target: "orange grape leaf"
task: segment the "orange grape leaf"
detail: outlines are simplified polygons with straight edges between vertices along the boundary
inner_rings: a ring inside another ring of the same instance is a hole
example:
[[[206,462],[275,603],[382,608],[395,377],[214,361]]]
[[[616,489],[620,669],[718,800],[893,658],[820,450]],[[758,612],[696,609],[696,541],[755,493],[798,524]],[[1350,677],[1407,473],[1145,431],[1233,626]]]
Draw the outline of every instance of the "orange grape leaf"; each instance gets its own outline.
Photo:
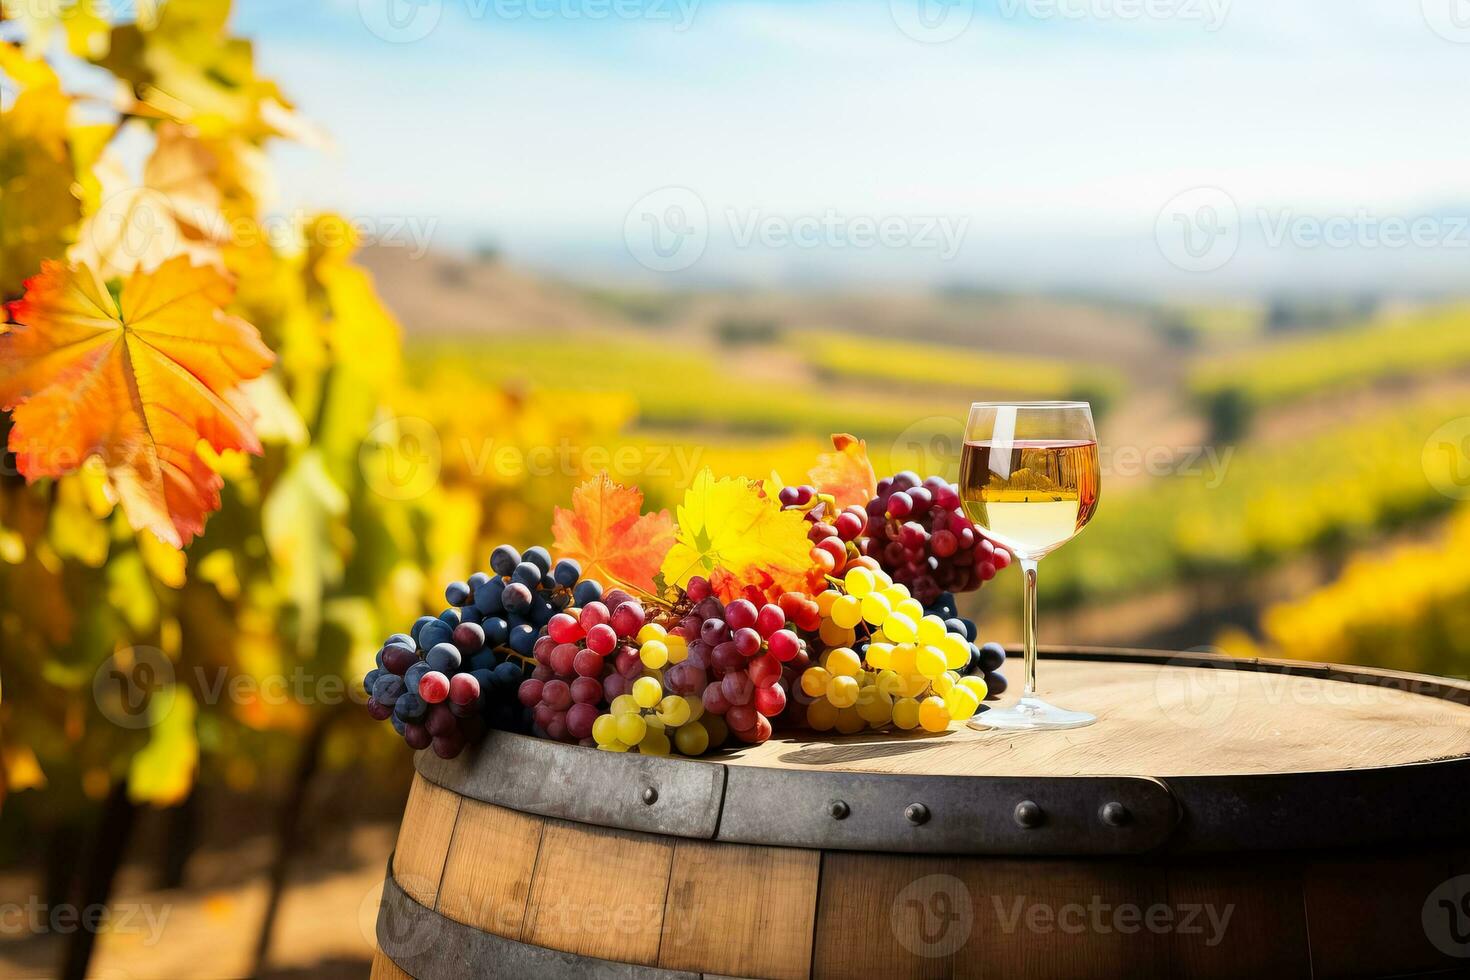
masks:
[[[876,476],[868,456],[865,442],[849,434],[842,433],[832,435],[835,452],[819,454],[817,465],[809,472],[808,477],[819,491],[833,496],[839,509],[852,505],[865,506],[876,494]]]
[[[665,581],[683,587],[696,575],[708,577],[722,598],[730,599],[742,594],[745,586],[756,586],[770,598],[787,591],[810,591],[813,563],[805,515],[797,511],[783,511],[777,501],[761,493],[759,484],[740,479],[716,479],[708,468],[699,474],[678,509],[677,540],[664,561],[662,570]]]
[[[571,510],[556,507],[553,523],[554,547],[559,556],[571,558],[581,563],[584,576],[597,579],[604,584],[615,583],[632,586],[645,591],[655,591],[654,576],[674,542],[672,519],[667,510],[641,515],[644,497],[640,489],[615,484],[605,470],[573,490]]]
[[[199,454],[201,440],[218,452],[233,450],[260,453],[250,409],[238,385],[265,372],[274,358],[252,325],[223,311],[233,292],[232,284],[213,268],[192,266],[182,255],[149,272],[134,272],[114,295],[92,267],[45,262],[39,275],[27,281],[25,297],[8,305],[14,323],[0,334],[0,409],[14,410],[9,446],[27,480],[73,472],[91,456],[100,456],[130,522],[179,548],[201,533],[208,514],[219,507],[222,479]]]

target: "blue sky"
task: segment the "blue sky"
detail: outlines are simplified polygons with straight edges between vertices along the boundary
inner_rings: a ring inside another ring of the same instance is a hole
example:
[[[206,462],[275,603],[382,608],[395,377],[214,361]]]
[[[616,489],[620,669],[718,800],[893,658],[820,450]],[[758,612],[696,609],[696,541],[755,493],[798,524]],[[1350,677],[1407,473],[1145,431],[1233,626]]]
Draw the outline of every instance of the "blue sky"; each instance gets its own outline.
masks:
[[[444,248],[489,238],[517,260],[587,277],[651,279],[978,281],[1209,291],[1378,276],[1385,287],[1452,289],[1470,253],[1445,226],[1430,246],[1390,249],[1355,238],[1345,247],[1261,245],[1263,225],[1357,218],[1357,227],[1461,213],[1470,201],[1470,131],[1458,118],[1470,42],[1470,18],[1451,18],[1461,0],[963,0],[916,9],[917,0],[770,2],[667,0],[237,0],[237,28],[258,40],[259,59],[335,141],[330,152],[281,151],[283,208],[326,204],[356,215],[414,219]],[[662,274],[638,264],[624,240],[631,207],[665,186],[692,190],[707,222],[707,244],[694,267]],[[1221,188],[1241,213],[1240,247],[1223,269],[1181,271],[1157,240],[1160,216],[1183,191]],[[906,221],[907,244],[853,248],[847,235],[855,219]],[[799,246],[741,238],[759,222],[837,228]],[[915,244],[926,219],[964,224],[963,244],[952,254]]]

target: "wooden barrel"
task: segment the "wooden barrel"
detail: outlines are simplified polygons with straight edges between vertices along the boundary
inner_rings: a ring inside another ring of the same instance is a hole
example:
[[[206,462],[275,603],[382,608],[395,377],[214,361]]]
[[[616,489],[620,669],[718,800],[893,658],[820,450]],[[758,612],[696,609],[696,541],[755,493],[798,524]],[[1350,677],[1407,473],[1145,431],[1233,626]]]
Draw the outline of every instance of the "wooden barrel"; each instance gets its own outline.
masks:
[[[1098,714],[1098,725],[1068,732],[1015,734],[956,728],[947,733],[785,738],[704,761],[614,754],[501,733],[451,763],[422,754],[383,895],[374,977],[870,978],[935,977],[1325,977],[1470,971],[1470,683],[1366,669],[1183,655],[1071,650],[1049,652],[1042,678],[1059,703]]]

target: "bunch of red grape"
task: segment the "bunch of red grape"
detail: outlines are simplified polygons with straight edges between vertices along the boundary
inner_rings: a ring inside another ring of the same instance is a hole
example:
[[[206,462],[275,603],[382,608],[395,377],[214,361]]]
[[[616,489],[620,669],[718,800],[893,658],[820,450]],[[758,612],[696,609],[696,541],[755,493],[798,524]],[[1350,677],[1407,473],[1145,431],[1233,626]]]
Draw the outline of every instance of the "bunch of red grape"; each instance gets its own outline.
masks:
[[[858,544],[868,527],[868,515],[863,507],[855,505],[838,511],[832,496],[822,495],[812,486],[786,486],[777,495],[783,510],[799,510],[805,512],[806,520],[812,524],[807,536],[813,545],[810,555],[813,561],[828,575],[840,576],[855,563],[864,564]]]
[[[645,665],[636,640],[647,619],[643,605],[626,592],[615,588],[586,605],[553,615],[532,649],[536,664],[531,677],[519,685],[518,701],[532,711],[533,733],[559,741],[578,742],[591,738],[600,705],[628,693],[634,682],[644,675]]]
[[[957,593],[975,590],[1010,564],[1011,555],[982,536],[964,514],[957,488],[937,476],[923,479],[911,471],[905,471],[877,483],[877,495],[866,507],[869,535],[862,544],[864,554],[876,560],[895,581],[906,586],[923,605],[930,606],[946,592]]]

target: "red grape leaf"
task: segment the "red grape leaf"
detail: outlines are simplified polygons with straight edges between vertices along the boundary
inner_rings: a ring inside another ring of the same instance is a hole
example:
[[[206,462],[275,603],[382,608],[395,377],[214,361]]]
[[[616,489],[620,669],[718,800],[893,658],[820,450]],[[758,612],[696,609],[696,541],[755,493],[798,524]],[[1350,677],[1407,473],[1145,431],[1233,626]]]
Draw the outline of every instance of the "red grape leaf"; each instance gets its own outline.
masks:
[[[832,435],[835,452],[819,454],[817,465],[809,471],[808,477],[819,491],[833,496],[839,509],[852,505],[865,506],[876,494],[876,476],[868,456],[865,442],[849,434],[841,433]]]
[[[604,584],[622,584],[650,592],[656,590],[654,578],[675,540],[672,518],[667,510],[641,515],[644,496],[638,488],[619,485],[604,471],[573,490],[572,509],[556,508],[553,521],[554,547],[558,556],[574,559],[581,564],[584,577],[597,579]]]
[[[91,266],[45,262],[40,274],[27,281],[25,297],[8,305],[15,323],[0,334],[0,408],[14,411],[9,447],[26,479],[60,476],[73,471],[93,455],[101,458],[130,522],[179,548],[202,532],[207,515],[219,507],[222,479],[199,454],[201,440],[217,451],[261,452],[239,384],[262,374],[275,359],[252,325],[223,311],[233,294],[232,284],[213,268],[193,266],[180,256],[149,272],[134,272],[115,295]]]

